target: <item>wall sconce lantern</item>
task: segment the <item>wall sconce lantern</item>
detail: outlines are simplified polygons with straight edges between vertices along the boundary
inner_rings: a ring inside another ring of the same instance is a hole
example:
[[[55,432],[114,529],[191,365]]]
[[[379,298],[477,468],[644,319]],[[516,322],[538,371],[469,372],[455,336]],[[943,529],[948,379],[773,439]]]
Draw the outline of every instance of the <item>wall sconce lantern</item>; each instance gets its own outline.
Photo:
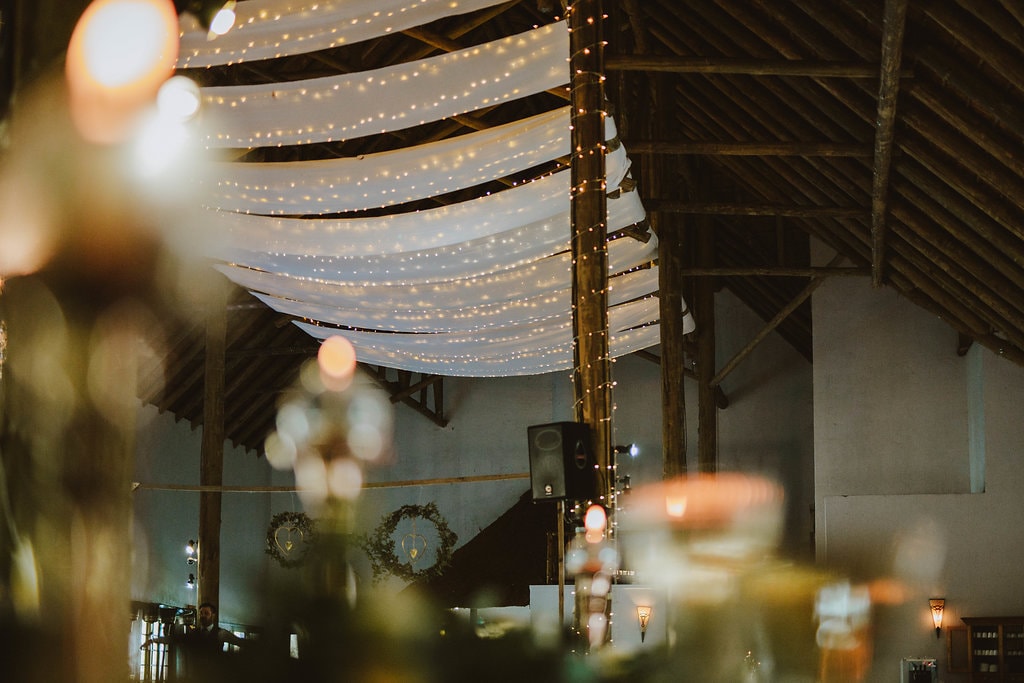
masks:
[[[940,637],[945,601],[943,598],[934,598],[929,600],[929,604],[933,622],[937,638]]]
[[[186,588],[193,591],[196,587],[196,579],[194,575],[190,573],[186,582]]]
[[[652,606],[643,605],[639,605],[636,607],[640,627],[641,639],[642,643],[644,640],[648,624],[653,611]]]

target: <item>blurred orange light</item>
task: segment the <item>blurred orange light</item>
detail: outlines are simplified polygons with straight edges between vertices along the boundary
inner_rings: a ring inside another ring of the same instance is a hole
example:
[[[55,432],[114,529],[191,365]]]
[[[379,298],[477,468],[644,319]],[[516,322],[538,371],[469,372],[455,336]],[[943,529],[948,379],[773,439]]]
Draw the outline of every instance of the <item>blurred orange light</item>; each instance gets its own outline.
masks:
[[[343,337],[337,335],[328,338],[322,343],[319,349],[317,358],[322,380],[327,388],[336,391],[342,390],[348,386],[354,373],[356,365],[356,357],[355,350],[351,343]]]
[[[595,504],[590,506],[587,510],[584,518],[585,536],[586,540],[591,543],[599,542],[603,539],[607,521],[607,514],[604,508],[600,505]]]
[[[662,521],[675,526],[694,529],[717,528],[731,523],[739,515],[750,510],[775,508],[781,504],[783,496],[781,488],[767,479],[738,473],[717,473],[682,477],[634,489],[634,499],[632,503],[634,514],[650,522]]]
[[[171,0],[95,0],[86,9],[76,25],[68,47],[65,71],[69,92],[72,119],[79,133],[90,142],[105,144],[119,142],[126,137],[137,116],[145,106],[153,101],[161,84],[172,75],[178,52],[178,23],[176,10]]]

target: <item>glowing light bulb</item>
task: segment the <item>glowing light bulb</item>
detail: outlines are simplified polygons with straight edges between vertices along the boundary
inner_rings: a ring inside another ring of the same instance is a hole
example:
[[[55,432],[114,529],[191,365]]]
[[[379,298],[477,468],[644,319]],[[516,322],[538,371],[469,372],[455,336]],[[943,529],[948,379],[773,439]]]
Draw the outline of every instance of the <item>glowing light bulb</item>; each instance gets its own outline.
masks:
[[[236,0],[229,0],[216,14],[211,21],[208,38],[212,39],[218,36],[226,34],[234,25],[236,18],[235,11]]]

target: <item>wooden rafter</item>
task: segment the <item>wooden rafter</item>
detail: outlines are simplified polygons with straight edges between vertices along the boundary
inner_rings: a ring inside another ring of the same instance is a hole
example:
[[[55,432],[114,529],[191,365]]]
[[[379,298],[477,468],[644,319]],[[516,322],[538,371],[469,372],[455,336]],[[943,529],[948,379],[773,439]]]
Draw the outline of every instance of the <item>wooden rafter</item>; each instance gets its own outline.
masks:
[[[785,76],[863,78],[878,78],[879,65],[869,63],[813,62],[794,60],[766,60],[710,58],[636,54],[609,57],[605,65],[608,71],[632,71],[698,74],[716,74],[774,76]],[[903,70],[898,75],[904,77],[912,75],[911,70]]]
[[[872,260],[873,272],[872,281],[874,286],[881,286],[884,276],[884,264],[886,233],[886,218],[893,143],[899,87],[899,71],[902,58],[902,47],[908,0],[886,0],[885,4],[881,58],[881,74],[879,87],[877,125],[875,142],[872,195]]]
[[[392,403],[400,402],[426,417],[441,428],[447,426],[448,422],[444,415],[443,388],[443,376],[422,374],[404,370],[395,370],[380,366],[376,366],[360,363],[359,367],[375,379],[379,385],[387,391]],[[393,373],[396,379],[389,379]]]

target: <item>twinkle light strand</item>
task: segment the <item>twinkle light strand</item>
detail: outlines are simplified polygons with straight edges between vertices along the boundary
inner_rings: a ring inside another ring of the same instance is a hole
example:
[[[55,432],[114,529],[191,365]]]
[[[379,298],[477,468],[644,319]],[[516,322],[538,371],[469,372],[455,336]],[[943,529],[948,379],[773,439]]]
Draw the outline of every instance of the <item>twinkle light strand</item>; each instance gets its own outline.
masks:
[[[204,109],[215,123],[206,140],[207,146],[222,148],[247,148],[335,141],[404,129],[524,97],[564,85],[570,79],[566,61],[567,43],[564,24],[555,23],[502,39],[426,59],[363,72],[283,83],[203,88]]]
[[[475,186],[538,166],[569,154],[569,108],[561,108],[504,125],[447,139],[386,152],[338,159],[285,162],[221,162],[212,165],[212,175],[217,179],[204,202],[217,209],[266,215],[290,214],[312,215],[388,207]],[[624,148],[620,146],[607,157],[607,184],[614,190],[627,174],[630,164]],[[618,139],[614,122],[610,117],[605,124],[606,138]]]
[[[178,63],[179,68],[204,67],[301,54],[364,41],[426,24],[439,19],[470,12],[500,4],[507,0],[305,0],[247,0],[235,6],[235,26],[230,32],[211,41],[207,32],[191,14],[180,16],[181,52]]]
[[[491,303],[484,302],[471,306],[440,306],[432,309],[404,308],[382,302],[375,308],[357,307],[342,301],[335,303],[315,303],[277,297],[254,291],[256,297],[278,312],[296,317],[340,326],[387,331],[423,333],[442,332],[446,333],[485,330],[501,326],[522,325],[557,319],[567,319],[571,308],[570,290],[566,288],[532,296]],[[609,292],[609,305],[614,306],[653,296],[658,286],[657,267],[642,271],[635,271],[617,279],[614,289]]]
[[[447,232],[434,233],[442,245],[399,251],[401,243],[394,238],[390,249],[370,254],[343,254],[344,249],[332,250],[331,246],[344,239],[344,235],[334,235],[313,249],[299,249],[285,237],[269,245],[246,242],[243,233],[228,236],[230,241],[211,253],[235,264],[299,277],[318,278],[340,283],[368,285],[421,284],[472,278],[514,269],[569,250],[568,210],[522,225],[514,225],[515,215],[504,216],[508,229],[456,240]],[[626,228],[645,219],[643,207],[637,193],[629,193],[608,203],[609,219],[616,230]]]
[[[298,318],[294,324],[318,340],[344,332],[362,362],[446,376],[510,376],[576,370],[574,355],[580,345],[604,346],[603,355],[585,360],[583,373],[606,367],[614,358],[660,342],[655,235],[645,241],[622,236],[647,218],[637,193],[628,191],[629,161],[610,116],[598,105],[584,112],[583,126],[599,138],[592,144],[578,145],[579,113],[570,108],[550,113],[551,121],[533,117],[493,130],[356,159],[268,164],[229,163],[219,166],[220,184],[211,188],[209,206],[208,213],[223,239],[214,254],[223,261],[216,268],[275,310]],[[404,128],[564,86],[571,98],[577,94],[569,66],[570,36],[564,20],[513,37],[394,67],[330,78],[272,84],[202,89],[208,146],[244,148],[338,140]],[[375,27],[346,33],[338,44],[406,20],[386,15],[403,2],[392,0],[360,0],[295,6],[283,0],[251,0],[240,4],[237,28],[196,52],[183,40],[183,64],[224,63],[315,47],[325,12],[348,12]],[[431,210],[374,217],[291,218],[287,216],[383,209],[535,167],[535,160],[572,157],[572,167],[477,199]],[[580,302],[604,301],[605,328],[578,336],[571,321]],[[574,236],[574,200],[600,192],[606,213]],[[453,15],[487,0],[406,0],[410,11]],[[573,263],[583,260],[605,273],[601,284],[574,294]],[[604,82],[599,69],[581,65],[579,77],[599,88]],[[611,379],[588,380],[587,394],[608,394]],[[603,236],[578,249],[582,235]],[[588,170],[580,179],[574,175],[577,165]],[[599,57],[603,42],[586,57]]]
[[[571,2],[566,11],[570,41],[572,140],[574,155],[572,162],[572,251],[575,263],[572,278],[574,304],[573,329],[574,368],[578,418],[588,423],[593,431],[597,465],[595,491],[598,500],[604,502],[611,488],[607,472],[600,468],[607,462],[610,435],[611,397],[610,363],[612,356],[609,329],[623,329],[613,324],[607,303],[608,293],[607,263],[609,259],[606,218],[606,147],[602,133],[607,117],[604,111],[603,43],[600,38],[603,23],[593,13],[601,6],[600,0]],[[603,634],[596,637],[591,631],[591,645],[596,646],[604,642]]]
[[[449,355],[445,346],[424,343],[423,347],[411,350],[389,348],[376,338],[372,345],[360,339],[352,340],[361,362],[429,374],[470,377],[524,376],[571,370],[573,366],[572,343],[567,332],[565,339],[554,345],[543,347],[533,343],[532,338],[523,339],[513,352],[497,354],[488,351],[486,342],[481,342],[478,348],[466,347],[460,355]],[[656,345],[660,337],[660,325],[654,324],[649,326],[612,334],[610,339],[611,357],[617,357]],[[297,326],[316,338],[324,338],[328,335],[337,333],[338,329],[297,322]]]
[[[560,253],[512,268],[495,269],[485,275],[432,282],[421,282],[412,274],[391,279],[388,273],[373,273],[374,278],[352,282],[340,281],[347,273],[340,271],[332,274],[336,277],[298,277],[279,272],[262,271],[231,264],[215,266],[240,286],[298,300],[308,300],[316,292],[334,292],[340,296],[350,297],[353,302],[363,299],[366,304],[379,297],[389,301],[415,302],[415,306],[431,308],[430,301],[443,297],[450,306],[455,301],[489,302],[506,300],[517,292],[531,292],[535,294],[569,285],[572,255]],[[654,258],[658,246],[653,239],[647,243],[625,238],[614,241],[609,251],[608,272],[623,272]]]

